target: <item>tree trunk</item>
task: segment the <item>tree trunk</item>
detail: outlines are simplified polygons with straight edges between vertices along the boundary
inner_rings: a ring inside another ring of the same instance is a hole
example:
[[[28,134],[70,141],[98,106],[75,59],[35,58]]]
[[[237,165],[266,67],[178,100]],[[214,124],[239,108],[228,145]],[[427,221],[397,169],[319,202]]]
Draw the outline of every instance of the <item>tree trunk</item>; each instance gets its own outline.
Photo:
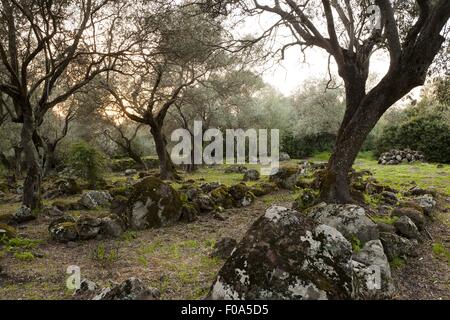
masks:
[[[148,170],[147,166],[145,162],[137,153],[133,151],[131,147],[125,150],[130,158],[132,158],[137,164],[143,168],[143,169]]]
[[[21,176],[22,168],[22,159],[23,147],[19,146],[15,146],[14,149],[14,168],[15,174],[17,177]]]
[[[160,178],[164,180],[172,180],[180,178],[177,173],[174,165],[166,148],[166,141],[164,136],[162,132],[160,127],[152,126],[150,131],[154,139],[155,145],[156,150],[160,164]]]
[[[10,162],[3,152],[0,152],[0,162],[5,168],[5,169],[9,170],[13,169],[10,167],[12,167]]]
[[[56,166],[56,160],[55,156],[56,144],[52,143],[46,143],[45,155],[44,164],[44,171],[43,176],[47,176],[51,170],[53,170]]]
[[[27,169],[27,174],[24,182],[23,191],[23,205],[35,210],[39,210],[42,208],[41,195],[42,169],[42,160],[40,155],[36,138],[38,137],[35,126],[35,123],[32,115],[24,114],[24,120],[21,135],[21,141],[24,151]]]

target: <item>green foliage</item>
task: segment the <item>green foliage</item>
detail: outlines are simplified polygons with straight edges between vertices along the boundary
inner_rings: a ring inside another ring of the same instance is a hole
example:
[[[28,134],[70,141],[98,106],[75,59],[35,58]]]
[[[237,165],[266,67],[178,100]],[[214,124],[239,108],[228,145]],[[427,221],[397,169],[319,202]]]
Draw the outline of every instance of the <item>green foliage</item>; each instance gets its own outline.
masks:
[[[436,257],[441,258],[447,259],[447,262],[449,266],[450,264],[450,251],[445,247],[443,243],[433,243],[432,245],[432,249],[433,253]]]
[[[76,174],[81,177],[86,179],[90,185],[95,185],[102,180],[105,172],[106,163],[106,159],[104,155],[98,150],[87,143],[83,141],[76,143],[72,144],[70,148],[68,157],[67,162],[70,167],[75,170]]]
[[[103,244],[99,244],[92,250],[91,254],[91,258],[95,261],[96,261],[104,268],[110,266],[119,259],[119,248],[116,246],[107,247]]]
[[[26,261],[30,261],[34,259],[35,257],[33,253],[29,251],[25,251],[23,252],[15,252],[14,255],[15,258],[21,260]]]
[[[281,140],[281,149],[289,154],[293,158],[302,158],[311,156],[319,152],[327,151],[331,151],[335,143],[336,135],[329,133],[324,132],[316,134],[305,136],[295,136],[291,133],[288,133],[283,136]]]
[[[352,236],[351,241],[352,248],[353,252],[358,253],[360,252],[362,248],[362,244],[360,240],[360,239],[355,236]]]

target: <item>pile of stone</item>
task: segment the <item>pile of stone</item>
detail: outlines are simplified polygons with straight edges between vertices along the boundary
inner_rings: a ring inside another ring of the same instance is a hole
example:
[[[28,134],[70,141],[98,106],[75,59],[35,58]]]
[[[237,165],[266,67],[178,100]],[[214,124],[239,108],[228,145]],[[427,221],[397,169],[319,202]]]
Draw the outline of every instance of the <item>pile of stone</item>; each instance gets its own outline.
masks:
[[[388,152],[383,153],[379,158],[378,163],[384,165],[396,165],[402,163],[410,163],[418,161],[425,161],[425,156],[418,151],[415,151],[408,149],[401,150],[393,149]]]

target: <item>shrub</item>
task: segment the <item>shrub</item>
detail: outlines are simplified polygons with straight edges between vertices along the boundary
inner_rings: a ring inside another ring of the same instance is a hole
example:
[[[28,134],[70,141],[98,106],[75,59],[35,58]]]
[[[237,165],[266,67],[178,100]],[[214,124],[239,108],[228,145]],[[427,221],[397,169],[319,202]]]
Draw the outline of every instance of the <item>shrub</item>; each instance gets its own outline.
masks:
[[[96,185],[100,181],[102,181],[106,166],[106,159],[104,155],[99,151],[85,142],[79,142],[74,144],[70,147],[67,161],[69,166],[73,169],[78,176],[84,178],[88,181],[90,185]]]
[[[336,135],[328,133],[320,133],[312,135],[302,136],[294,136],[291,132],[282,137],[281,144],[281,149],[289,154],[293,158],[302,158],[311,156],[319,152],[327,151],[331,151],[335,143]]]
[[[391,126],[386,128],[377,141],[376,146],[376,151],[379,154],[393,148],[397,148],[401,149],[408,148],[422,152],[425,156],[427,160],[437,162],[450,163],[450,128],[448,124],[443,121],[441,115],[437,114],[428,114],[416,115],[397,126]]]

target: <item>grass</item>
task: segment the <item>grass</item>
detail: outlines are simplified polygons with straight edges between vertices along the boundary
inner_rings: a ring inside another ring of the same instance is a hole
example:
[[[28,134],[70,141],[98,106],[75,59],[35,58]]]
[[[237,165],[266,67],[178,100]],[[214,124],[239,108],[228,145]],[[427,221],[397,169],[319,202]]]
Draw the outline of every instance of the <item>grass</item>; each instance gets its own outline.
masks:
[[[387,224],[392,225],[394,224],[396,220],[398,220],[399,217],[395,216],[391,217],[392,216],[372,216],[372,220],[378,223],[383,223]]]
[[[438,258],[442,258],[447,259],[447,262],[450,267],[450,251],[445,247],[443,243],[433,243],[432,246],[432,251],[434,255]]]
[[[399,269],[403,267],[406,263],[406,262],[403,258],[399,257],[394,257],[390,263],[391,268],[395,269]]]

